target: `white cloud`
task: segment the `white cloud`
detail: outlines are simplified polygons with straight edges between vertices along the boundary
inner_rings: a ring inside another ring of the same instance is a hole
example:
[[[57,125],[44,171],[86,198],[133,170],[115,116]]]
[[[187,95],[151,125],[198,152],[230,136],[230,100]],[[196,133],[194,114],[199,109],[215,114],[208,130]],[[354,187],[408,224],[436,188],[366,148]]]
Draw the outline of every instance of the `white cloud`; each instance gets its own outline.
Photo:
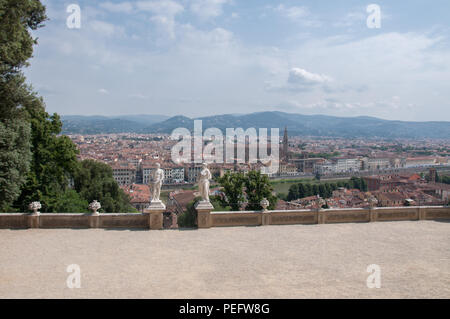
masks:
[[[217,17],[223,14],[223,5],[230,3],[230,0],[193,0],[189,9],[195,14],[202,19],[207,19]]]
[[[184,7],[180,4],[174,1],[168,0],[161,0],[157,1],[138,1],[136,4],[137,9],[143,11],[148,11],[158,15],[170,17],[174,17],[176,15],[180,13],[184,10]]]
[[[121,27],[116,26],[113,24],[102,21],[96,20],[91,20],[88,25],[93,31],[102,36],[110,37],[113,36],[123,36],[125,33],[123,28]]]
[[[111,12],[118,13],[129,13],[133,12],[133,7],[132,3],[128,2],[115,3],[107,1],[99,4],[100,7]]]
[[[285,6],[283,3],[275,7],[269,7],[277,13],[293,22],[309,27],[317,27],[322,26],[320,22],[317,18],[313,16],[307,7],[303,6]]]
[[[147,11],[152,13],[154,15],[149,19],[156,24],[159,29],[164,33],[168,35],[170,39],[175,39],[175,28],[176,24],[175,19],[176,16],[184,11],[184,7],[180,4],[176,2],[169,0],[161,0],[159,1],[138,1],[136,4],[136,8],[140,11]]]
[[[225,49],[231,51],[232,47],[235,43],[234,40],[233,33],[225,29],[221,28],[215,28],[210,31],[203,31],[195,28],[191,25],[184,25],[180,27],[181,39],[179,45],[179,49],[183,51],[207,53],[208,50],[217,49]],[[227,53],[222,51],[222,55]]]
[[[110,92],[106,89],[102,88],[97,91],[97,92],[104,95],[108,95],[109,93]]]
[[[285,5],[281,4],[276,7],[275,6],[275,10],[284,16],[292,20],[296,20],[309,16],[310,14],[309,10],[306,7],[302,6],[298,6],[286,7]]]
[[[325,75],[318,74],[312,73],[300,68],[292,68],[289,73],[288,82],[294,85],[302,85],[300,86],[309,85],[307,86],[312,85],[321,84],[332,81],[333,80],[329,77]]]
[[[283,83],[279,84],[270,82],[266,83],[265,88],[267,91],[280,92],[302,92],[311,91],[319,87],[326,91],[333,79],[326,75],[314,73],[310,72],[298,67],[295,67],[290,69],[287,79],[287,82],[284,78]]]

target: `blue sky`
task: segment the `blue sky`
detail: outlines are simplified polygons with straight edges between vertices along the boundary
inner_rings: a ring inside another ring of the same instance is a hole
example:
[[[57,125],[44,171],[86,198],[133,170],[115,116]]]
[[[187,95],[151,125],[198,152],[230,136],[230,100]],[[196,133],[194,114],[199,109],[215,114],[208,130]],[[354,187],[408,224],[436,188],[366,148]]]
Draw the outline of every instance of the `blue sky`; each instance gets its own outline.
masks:
[[[63,114],[108,115],[133,114],[154,114],[198,116],[229,113],[245,113],[275,110],[294,113],[351,116],[365,115],[391,119],[420,121],[425,120],[450,120],[450,4],[447,0],[425,1],[322,1],[206,0],[78,1],[45,0],[49,18],[46,27],[35,32],[39,40],[30,66],[26,71],[29,80],[46,101],[48,111]],[[77,3],[81,9],[81,29],[69,29],[66,24],[68,5]],[[368,28],[366,7],[373,3],[381,7],[381,28]]]

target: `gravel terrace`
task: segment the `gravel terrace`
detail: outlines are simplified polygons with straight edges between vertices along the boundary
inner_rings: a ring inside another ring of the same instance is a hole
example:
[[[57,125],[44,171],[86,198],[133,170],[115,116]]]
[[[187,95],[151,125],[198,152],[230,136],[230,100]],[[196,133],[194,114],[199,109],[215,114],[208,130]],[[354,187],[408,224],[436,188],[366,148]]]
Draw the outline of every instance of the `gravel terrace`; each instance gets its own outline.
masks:
[[[412,221],[408,222],[384,222],[368,223],[217,228],[201,230],[175,230],[153,231],[146,230],[54,229],[0,230],[0,298],[450,298],[450,222]],[[366,284],[367,266],[375,263],[381,267],[381,288],[369,289]],[[81,288],[68,289],[66,282],[69,275],[66,268],[72,264],[80,265],[81,272]]]

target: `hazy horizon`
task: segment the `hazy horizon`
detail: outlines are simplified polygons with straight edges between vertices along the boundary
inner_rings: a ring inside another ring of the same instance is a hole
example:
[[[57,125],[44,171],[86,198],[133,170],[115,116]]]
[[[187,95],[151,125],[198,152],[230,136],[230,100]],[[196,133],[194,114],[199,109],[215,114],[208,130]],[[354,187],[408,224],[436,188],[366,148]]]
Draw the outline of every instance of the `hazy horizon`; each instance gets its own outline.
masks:
[[[108,115],[102,114],[93,114],[89,115],[83,114],[63,114],[57,113],[62,117],[69,116],[100,117],[104,117],[111,118],[115,117],[136,116],[163,116],[169,118],[180,116],[184,116],[193,119],[205,117],[226,115],[241,116],[257,113],[274,112],[282,112],[277,110],[269,110],[267,111],[243,113],[219,113],[211,115],[195,116],[189,116],[182,114],[176,114],[174,115],[142,113],[138,114],[137,113],[115,114]],[[374,116],[363,115],[347,116],[338,116],[326,114],[307,114],[288,112],[283,112],[287,114],[294,114],[310,116],[328,116],[340,118],[374,118],[389,121],[414,122],[441,122],[450,123],[450,120],[428,120],[430,121],[422,120],[402,120],[390,119]]]

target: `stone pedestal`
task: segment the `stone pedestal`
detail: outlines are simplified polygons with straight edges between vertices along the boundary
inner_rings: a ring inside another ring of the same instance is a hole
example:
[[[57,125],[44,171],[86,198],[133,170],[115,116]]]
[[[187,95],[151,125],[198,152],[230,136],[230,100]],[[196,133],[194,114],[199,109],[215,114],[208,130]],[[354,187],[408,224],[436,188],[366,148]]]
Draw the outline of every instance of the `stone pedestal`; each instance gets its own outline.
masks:
[[[271,215],[269,211],[268,210],[264,210],[263,212],[262,210],[262,223],[263,227],[265,225],[270,225],[271,223]]]
[[[377,221],[377,211],[376,213],[375,209],[371,208],[369,208],[369,214],[370,222],[374,222]]]
[[[326,212],[323,210],[319,209],[317,210],[318,218],[318,224],[325,224],[326,222]]]
[[[197,211],[197,220],[198,228],[210,228],[212,223],[211,222],[211,212],[214,208],[212,204],[210,202],[204,201],[200,201],[196,203],[195,208]]]
[[[40,225],[39,218],[39,213],[33,213],[28,216],[28,227],[31,228],[39,228],[39,223]]]
[[[91,214],[88,217],[89,223],[89,227],[92,228],[99,228],[99,213],[96,212]]]
[[[163,212],[165,212],[166,208],[166,206],[160,201],[152,201],[149,207],[143,212],[149,214],[149,228],[152,230],[158,230],[163,229]]]
[[[418,220],[426,220],[426,214],[425,216],[426,212],[424,208],[423,210],[423,208],[419,206],[418,209]]]

